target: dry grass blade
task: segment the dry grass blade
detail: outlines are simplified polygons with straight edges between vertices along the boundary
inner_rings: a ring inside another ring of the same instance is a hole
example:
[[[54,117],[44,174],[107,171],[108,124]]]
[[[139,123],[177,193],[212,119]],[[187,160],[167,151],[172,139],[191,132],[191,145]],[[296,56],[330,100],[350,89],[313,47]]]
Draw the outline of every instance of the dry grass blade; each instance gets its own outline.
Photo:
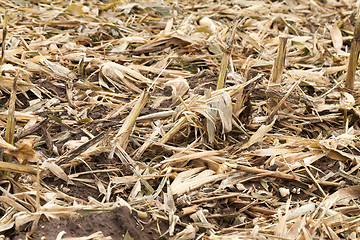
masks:
[[[270,131],[276,121],[276,117],[272,122],[267,125],[263,125],[250,137],[249,141],[244,144],[235,151],[238,152],[239,152],[251,146],[259,141],[263,140],[262,139],[265,135],[267,133]]]
[[[100,70],[101,76],[110,81],[113,85],[117,87],[122,88],[122,86],[119,82],[123,83],[126,87],[138,93],[142,93],[138,86],[135,86],[137,82],[141,83],[150,84],[151,82],[150,80],[139,73],[129,68],[115,63],[110,62],[103,64],[103,65]]]
[[[117,133],[114,140],[117,144],[123,148],[126,148],[127,142],[130,135],[135,122],[146,104],[148,103],[150,96],[149,92],[143,91],[139,97],[135,105],[128,116],[126,118],[122,126],[118,132]]]
[[[231,131],[232,127],[232,105],[230,95],[226,92],[216,92],[220,94],[211,94],[213,95],[208,101],[210,107],[206,111],[209,117],[206,118],[206,128],[208,135],[209,143],[212,145],[215,139],[216,129],[216,125],[219,119],[221,121],[222,129],[222,133],[226,133]]]
[[[154,125],[154,130],[150,135],[143,145],[139,148],[137,150],[133,157],[135,161],[136,160],[139,160],[148,147],[153,143],[151,142],[155,142],[155,138],[160,132],[160,127]],[[157,123],[153,124],[155,125]]]
[[[43,127],[48,121],[48,119],[45,119],[41,121],[37,123],[36,123],[30,127],[24,129],[17,134],[15,140],[18,140],[27,136],[37,131]]]
[[[323,197],[326,197],[326,195],[324,191],[316,179],[310,171],[306,165],[304,165],[304,167],[306,171],[309,175],[312,180],[316,186],[320,191]]]
[[[343,38],[340,28],[339,30],[338,22],[335,22],[333,26],[330,29],[330,33],[333,45],[338,55],[342,53],[341,47],[342,49],[343,43]]]
[[[218,81],[216,89],[220,89],[224,88],[225,84],[225,82],[227,74],[227,70],[230,57],[230,54],[228,49],[224,50],[224,51],[221,63],[219,77],[218,76]]]

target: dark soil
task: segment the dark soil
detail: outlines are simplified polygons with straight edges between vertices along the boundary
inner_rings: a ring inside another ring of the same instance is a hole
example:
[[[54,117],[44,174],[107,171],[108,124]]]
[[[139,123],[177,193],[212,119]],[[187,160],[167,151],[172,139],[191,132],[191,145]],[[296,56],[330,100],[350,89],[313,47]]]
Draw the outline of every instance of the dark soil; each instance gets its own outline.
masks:
[[[120,207],[113,210],[113,212],[101,213],[93,213],[85,217],[81,217],[80,215],[72,217],[69,219],[56,219],[49,221],[44,221],[40,222],[37,230],[31,237],[36,240],[45,239],[51,240],[56,239],[57,235],[62,231],[67,232],[63,237],[79,237],[88,236],[96,232],[101,231],[105,237],[109,236],[116,240],[124,239],[124,237],[127,232],[133,239],[140,240],[158,239],[159,235],[156,229],[151,227],[151,225],[142,224],[140,221],[135,218],[127,207]],[[12,238],[14,240],[26,240],[25,232],[22,232]]]
[[[50,186],[59,190],[70,196],[81,199],[85,201],[88,201],[89,196],[95,198],[93,199],[98,199],[99,197],[99,193],[97,189],[91,188],[81,183],[76,182],[75,184],[66,184],[63,180],[57,179],[52,179],[48,178],[43,180]]]

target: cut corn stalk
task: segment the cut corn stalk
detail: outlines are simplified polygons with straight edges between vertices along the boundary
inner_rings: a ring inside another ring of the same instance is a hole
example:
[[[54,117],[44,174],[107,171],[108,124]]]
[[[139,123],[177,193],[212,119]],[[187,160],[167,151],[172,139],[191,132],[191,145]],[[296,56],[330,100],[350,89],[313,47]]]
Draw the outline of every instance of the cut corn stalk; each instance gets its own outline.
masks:
[[[223,56],[222,58],[220,71],[217,84],[217,88],[215,89],[220,89],[224,88],[225,84],[226,77],[228,64],[231,52],[232,51],[226,50],[224,50]]]
[[[285,63],[286,53],[286,45],[288,38],[286,37],[279,37],[279,42],[278,53],[273,66],[271,79],[272,77],[272,82],[277,83],[281,82],[281,78],[282,76]]]
[[[226,44],[227,46],[225,50],[224,48],[220,71],[217,83],[217,90],[225,87],[225,83],[226,79],[228,65],[230,60],[233,46],[233,42],[235,37],[236,30],[239,24],[241,19],[238,16],[233,26],[231,34],[228,39]]]
[[[12,89],[10,97],[8,113],[6,125],[5,140],[7,142],[12,145],[14,144],[14,140],[15,128],[16,121],[14,111],[15,113],[16,93],[17,89],[16,85],[19,74],[19,72],[18,72],[13,81]],[[4,156],[4,161],[6,162],[10,162],[12,161],[12,157],[7,155],[8,156]]]
[[[351,44],[350,54],[347,72],[346,77],[346,81],[345,86],[350,89],[354,89],[354,81],[356,69],[358,62],[359,51],[360,45],[360,21],[359,18],[356,22],[355,26],[354,35],[352,39]]]
[[[3,31],[2,38],[1,51],[2,49],[1,56],[0,65],[3,65],[4,64],[5,54],[5,42],[8,30],[7,26],[8,20],[8,15],[6,10],[5,9],[4,16]]]
[[[13,164],[15,163],[1,162],[0,160],[0,168],[2,171],[18,173],[22,173],[35,175],[36,173],[36,169],[33,168],[33,167],[25,165]]]
[[[18,74],[17,74],[13,81],[13,84],[11,93],[10,97],[8,114],[6,126],[5,141],[11,144],[14,144],[15,123],[16,122],[15,117],[15,112],[16,92],[16,85],[18,77]]]

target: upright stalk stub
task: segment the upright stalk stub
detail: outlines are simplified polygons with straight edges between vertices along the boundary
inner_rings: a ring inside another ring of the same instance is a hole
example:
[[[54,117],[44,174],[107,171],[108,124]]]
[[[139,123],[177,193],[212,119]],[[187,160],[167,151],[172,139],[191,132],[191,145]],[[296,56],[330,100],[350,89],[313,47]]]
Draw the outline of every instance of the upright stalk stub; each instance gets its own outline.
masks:
[[[354,82],[356,69],[358,61],[360,42],[360,20],[358,19],[357,18],[355,25],[354,35],[352,40],[351,42],[351,46],[349,60],[348,68],[346,78],[345,86],[350,89],[354,89]]]

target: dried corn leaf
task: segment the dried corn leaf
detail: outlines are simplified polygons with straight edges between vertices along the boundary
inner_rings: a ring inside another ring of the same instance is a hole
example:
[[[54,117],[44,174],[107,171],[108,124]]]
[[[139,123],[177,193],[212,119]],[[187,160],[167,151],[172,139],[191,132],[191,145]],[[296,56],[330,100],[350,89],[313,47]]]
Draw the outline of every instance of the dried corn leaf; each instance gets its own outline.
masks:
[[[225,178],[227,176],[224,174],[219,174],[215,175],[214,176],[215,172],[211,170],[203,170],[203,168],[194,168],[196,169],[191,169],[184,172],[178,174],[178,175],[172,183],[170,187],[172,194],[177,195],[179,195],[198,188],[208,183],[217,181]]]
[[[343,45],[343,39],[341,31],[338,26],[338,24],[336,21],[333,26],[330,29],[330,34],[332,41],[333,45],[337,52],[339,52],[341,49]]]
[[[268,125],[262,125],[250,138],[248,142],[247,142],[238,149],[237,150],[237,151],[241,151],[245,149],[262,140],[265,135],[270,131],[276,120],[276,118]]]

